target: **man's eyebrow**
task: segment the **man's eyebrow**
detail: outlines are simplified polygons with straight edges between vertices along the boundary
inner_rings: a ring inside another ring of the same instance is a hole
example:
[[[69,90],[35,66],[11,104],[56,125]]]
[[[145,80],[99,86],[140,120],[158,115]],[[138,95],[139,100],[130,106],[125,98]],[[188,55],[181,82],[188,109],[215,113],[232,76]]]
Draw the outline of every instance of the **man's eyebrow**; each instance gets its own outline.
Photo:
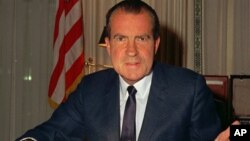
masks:
[[[126,36],[118,33],[118,34],[113,35],[113,39],[114,38],[119,36],[120,37],[126,37]]]
[[[144,37],[151,38],[153,36],[149,34],[144,34],[135,36],[136,38],[140,37]]]

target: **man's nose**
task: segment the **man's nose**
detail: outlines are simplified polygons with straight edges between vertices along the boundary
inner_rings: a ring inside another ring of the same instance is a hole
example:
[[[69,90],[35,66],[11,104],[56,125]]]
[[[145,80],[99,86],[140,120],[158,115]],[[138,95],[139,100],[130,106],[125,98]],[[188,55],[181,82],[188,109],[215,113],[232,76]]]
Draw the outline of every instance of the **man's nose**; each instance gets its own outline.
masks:
[[[126,51],[129,56],[136,56],[138,52],[136,42],[134,40],[130,41],[127,45],[127,50]]]

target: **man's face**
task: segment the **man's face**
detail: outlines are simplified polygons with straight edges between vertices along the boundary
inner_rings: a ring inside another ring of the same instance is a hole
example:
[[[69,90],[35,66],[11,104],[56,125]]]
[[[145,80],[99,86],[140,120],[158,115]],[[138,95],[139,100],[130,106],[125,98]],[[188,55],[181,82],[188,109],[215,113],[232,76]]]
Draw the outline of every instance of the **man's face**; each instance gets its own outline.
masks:
[[[111,31],[110,34],[110,38],[105,39],[107,46],[107,50],[111,58],[112,63],[114,68],[123,78],[126,82],[132,85],[133,84],[141,79],[145,76],[149,74],[152,68],[153,60],[154,60],[154,56],[159,46],[160,38],[154,40],[153,36],[152,27],[153,29],[152,21],[148,13],[144,12],[144,11],[138,14],[128,13],[121,10],[117,10],[111,17],[110,22]]]

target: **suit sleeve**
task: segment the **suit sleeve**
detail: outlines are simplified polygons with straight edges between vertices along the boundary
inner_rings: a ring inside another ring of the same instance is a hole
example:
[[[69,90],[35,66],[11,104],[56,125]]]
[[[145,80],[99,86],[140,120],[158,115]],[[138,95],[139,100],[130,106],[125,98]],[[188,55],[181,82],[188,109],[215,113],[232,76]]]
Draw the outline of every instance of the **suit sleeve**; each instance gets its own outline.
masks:
[[[22,136],[15,140],[19,141],[25,138],[33,138],[39,141],[64,141],[68,140],[81,141],[83,140],[85,135],[84,122],[82,110],[80,110],[81,105],[83,104],[81,98],[82,89],[78,86],[77,90],[73,93],[70,96],[66,103],[63,104],[58,107],[52,115],[50,119],[47,121],[28,131]]]
[[[218,135],[221,127],[220,122],[220,120],[216,111],[214,100],[211,92],[207,86],[203,77],[202,76],[198,76],[196,82],[195,89],[195,93],[194,100],[192,108],[190,132],[190,137],[192,141],[210,141],[214,140],[217,135]]]

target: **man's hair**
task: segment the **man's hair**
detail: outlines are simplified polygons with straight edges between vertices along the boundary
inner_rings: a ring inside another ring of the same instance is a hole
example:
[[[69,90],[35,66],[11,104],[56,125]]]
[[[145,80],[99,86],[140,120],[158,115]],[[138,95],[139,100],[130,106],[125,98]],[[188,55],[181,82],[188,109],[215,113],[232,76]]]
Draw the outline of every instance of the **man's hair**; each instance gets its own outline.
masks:
[[[113,13],[118,10],[122,10],[128,13],[138,14],[143,10],[147,12],[150,16],[152,20],[153,28],[152,30],[154,39],[157,39],[159,37],[160,33],[160,28],[159,19],[154,9],[150,6],[144,2],[140,0],[124,0],[114,6],[107,12],[106,19],[106,34],[109,38],[110,36],[111,29],[110,24],[110,20]]]

